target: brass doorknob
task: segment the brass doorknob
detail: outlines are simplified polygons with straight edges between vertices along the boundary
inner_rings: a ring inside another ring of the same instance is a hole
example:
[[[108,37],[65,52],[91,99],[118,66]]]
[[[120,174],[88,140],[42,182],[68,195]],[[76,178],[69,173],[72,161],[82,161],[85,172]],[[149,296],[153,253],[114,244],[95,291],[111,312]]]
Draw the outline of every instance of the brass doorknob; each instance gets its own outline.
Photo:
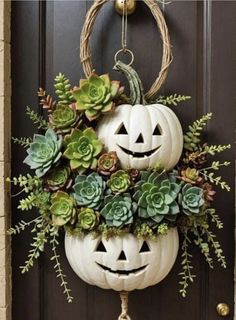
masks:
[[[225,303],[219,303],[216,308],[217,310],[218,315],[222,317],[225,317],[229,315],[230,311],[230,310],[229,306]]]
[[[119,0],[115,0],[115,8],[117,12],[121,15],[123,14],[123,13],[125,2],[126,1],[127,11],[127,15],[129,15],[131,14],[135,11],[136,7],[136,0]]]

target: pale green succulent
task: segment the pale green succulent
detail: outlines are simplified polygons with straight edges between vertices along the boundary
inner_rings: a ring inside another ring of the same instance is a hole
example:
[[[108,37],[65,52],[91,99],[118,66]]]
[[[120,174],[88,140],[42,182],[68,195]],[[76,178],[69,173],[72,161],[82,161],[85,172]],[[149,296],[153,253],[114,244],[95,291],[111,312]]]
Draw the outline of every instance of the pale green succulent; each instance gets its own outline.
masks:
[[[75,201],[71,196],[66,193],[61,191],[56,191],[51,198],[51,202],[52,204],[49,210],[52,214],[52,221],[53,225],[58,226],[62,226],[69,222],[74,220],[76,214]]]
[[[165,218],[168,220],[173,221],[176,219],[176,215],[180,212],[179,207],[176,201],[177,196],[180,190],[180,185],[172,181],[173,179],[173,175],[170,180],[167,175],[160,174],[155,171],[143,171],[141,174],[141,180],[137,184],[135,188],[136,190],[134,197],[138,204],[139,209],[138,212],[139,217],[146,219],[151,223],[156,224],[161,222]]]
[[[111,111],[114,105],[113,99],[118,95],[120,85],[118,81],[111,81],[108,75],[106,74],[99,76],[94,73],[92,73],[88,79],[84,79],[80,80],[80,87],[74,89],[73,94],[76,101],[76,106],[79,111],[84,111],[86,116],[89,120],[93,120],[97,118],[101,115]]]
[[[77,123],[79,119],[79,115],[78,115],[76,110],[74,110],[72,106],[58,104],[51,114],[49,116],[49,122],[53,129],[54,129],[58,132],[66,133],[70,131]]]
[[[137,205],[134,201],[133,203],[129,194],[125,193],[123,193],[125,194],[112,196],[112,195],[107,196],[104,201],[104,205],[100,213],[105,218],[107,226],[122,227],[132,223],[134,218],[134,215],[137,209]]]
[[[183,213],[187,215],[192,215],[200,213],[201,209],[205,202],[204,199],[204,194],[203,189],[193,186],[189,184],[185,184],[183,188],[182,187],[182,191],[179,195],[179,204],[181,205]]]
[[[61,188],[66,187],[67,187],[67,185],[71,184],[71,179],[69,179],[70,171],[71,170],[67,167],[61,166],[57,166],[55,167],[49,171],[45,178],[46,178],[46,185],[50,190],[55,191],[56,191]]]
[[[52,129],[48,129],[45,134],[46,135],[34,134],[33,141],[30,146],[27,150],[28,155],[23,162],[30,166],[31,169],[36,169],[35,173],[38,177],[42,177],[51,167],[54,164],[59,160],[62,154],[60,151],[62,146],[62,136],[58,136]]]
[[[129,187],[131,183],[131,179],[129,174],[125,171],[123,170],[119,170],[117,171],[111,175],[110,179],[107,182],[108,187],[110,188],[112,192],[117,193],[121,193],[126,191]]]
[[[78,216],[78,227],[86,231],[90,231],[92,230],[98,225],[99,221],[99,213],[90,208],[81,208],[81,209]]]
[[[94,172],[87,176],[85,175],[78,175],[75,179],[75,184],[73,188],[75,192],[73,195],[78,205],[82,207],[86,207],[90,208],[97,209],[99,208],[103,199],[103,196],[105,188],[105,183],[102,178],[99,174]]]
[[[103,146],[102,141],[98,140],[95,132],[92,128],[88,128],[83,131],[75,129],[70,135],[66,135],[65,138],[66,149],[63,156],[70,160],[70,166],[72,170],[77,169],[82,172],[89,168],[95,169],[97,164],[97,157],[102,150]]]

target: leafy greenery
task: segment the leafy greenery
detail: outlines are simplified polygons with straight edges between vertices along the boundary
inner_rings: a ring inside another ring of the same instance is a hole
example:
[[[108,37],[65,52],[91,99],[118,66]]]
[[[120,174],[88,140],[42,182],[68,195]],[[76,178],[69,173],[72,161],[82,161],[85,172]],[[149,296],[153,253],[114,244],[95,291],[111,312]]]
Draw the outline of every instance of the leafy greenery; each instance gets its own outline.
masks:
[[[37,127],[39,129],[45,129],[45,131],[48,127],[48,123],[44,118],[44,117],[39,115],[38,113],[33,110],[28,106],[26,108],[26,113],[28,116]]]
[[[66,78],[64,74],[60,73],[56,76],[54,86],[56,91],[55,91],[59,99],[59,104],[60,104],[68,105],[75,101],[74,100],[73,95],[71,91],[71,86],[69,82],[69,79]]]
[[[190,97],[192,96],[187,96],[174,93],[176,94],[174,94],[167,96],[161,96],[154,102],[159,103],[166,105],[172,105],[177,106],[178,104],[178,103],[186,101],[192,98]]]
[[[18,138],[12,137],[12,139],[13,143],[18,144],[23,147],[26,148],[28,148],[32,142],[33,141],[32,138],[28,138],[24,137]]]
[[[225,190],[229,192],[231,189],[229,185],[224,181],[223,181],[221,176],[218,176],[216,177],[214,172],[210,172],[209,174],[207,170],[204,170],[200,172],[204,177],[206,181],[210,181],[212,183],[216,185],[219,185],[223,191],[224,190]]]
[[[214,145],[210,146],[206,145],[204,146],[202,151],[213,156],[217,153],[219,153],[231,148],[231,145],[229,144],[225,145]]]
[[[189,131],[184,135],[184,148],[187,150],[191,151],[195,151],[198,149],[198,145],[201,141],[200,137],[201,133],[209,120],[211,119],[212,115],[212,113],[207,113],[207,114],[202,116],[199,120],[195,120],[192,125],[189,125],[188,127]]]

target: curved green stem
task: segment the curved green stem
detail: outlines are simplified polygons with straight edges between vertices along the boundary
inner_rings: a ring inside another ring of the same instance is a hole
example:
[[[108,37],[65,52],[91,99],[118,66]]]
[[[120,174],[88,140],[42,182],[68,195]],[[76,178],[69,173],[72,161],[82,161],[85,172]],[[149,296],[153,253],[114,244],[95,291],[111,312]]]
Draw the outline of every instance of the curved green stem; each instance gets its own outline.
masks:
[[[145,105],[147,103],[144,96],[144,91],[142,83],[136,71],[130,66],[120,61],[117,61],[113,69],[123,73],[126,77],[129,83],[130,89],[130,95],[131,103],[132,105],[139,104]]]

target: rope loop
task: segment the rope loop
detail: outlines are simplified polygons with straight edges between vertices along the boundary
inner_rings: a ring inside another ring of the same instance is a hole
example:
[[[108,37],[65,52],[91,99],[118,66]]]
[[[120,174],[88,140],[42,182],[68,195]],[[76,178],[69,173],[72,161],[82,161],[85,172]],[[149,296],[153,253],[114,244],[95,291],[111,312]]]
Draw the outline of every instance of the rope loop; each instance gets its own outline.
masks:
[[[173,58],[172,55],[171,47],[168,29],[163,15],[158,5],[156,0],[143,0],[145,4],[149,7],[160,31],[163,44],[162,57],[161,69],[156,79],[148,91],[145,96],[147,100],[154,98],[167,77],[168,71]],[[82,29],[80,41],[80,58],[85,75],[88,77],[91,73],[93,69],[91,53],[89,41],[93,28],[96,19],[99,12],[103,5],[110,0],[94,0],[93,4],[87,13],[84,24]]]
[[[131,320],[131,319],[128,314],[128,298],[129,292],[125,291],[121,291],[123,292],[120,292],[121,305],[121,310],[122,310],[120,315],[118,319],[119,320]]]

